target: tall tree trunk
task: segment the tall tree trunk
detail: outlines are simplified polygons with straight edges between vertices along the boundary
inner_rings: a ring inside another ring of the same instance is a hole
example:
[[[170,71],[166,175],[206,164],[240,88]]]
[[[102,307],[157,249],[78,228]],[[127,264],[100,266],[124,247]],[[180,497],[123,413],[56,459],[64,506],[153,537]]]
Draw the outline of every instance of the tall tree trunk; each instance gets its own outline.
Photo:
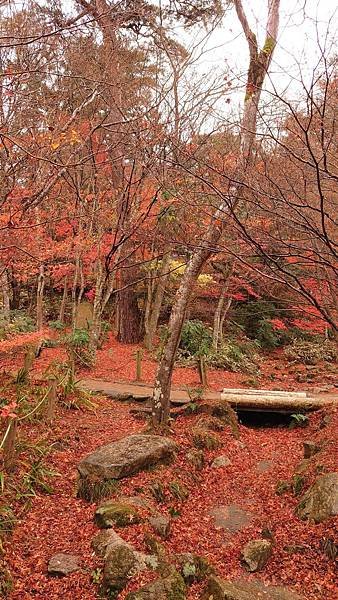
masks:
[[[169,270],[171,258],[170,254],[165,254],[163,257],[161,267],[158,276],[158,280],[155,292],[154,300],[151,304],[150,315],[146,328],[145,345],[150,351],[153,347],[154,338],[157,327],[164,296],[169,276]]]
[[[59,321],[64,324],[65,315],[65,311],[68,293],[67,276],[65,276],[64,281],[63,295],[62,297],[59,314]]]
[[[259,101],[265,76],[269,67],[276,42],[279,22],[279,8],[280,0],[268,0],[269,9],[264,48],[259,53],[256,36],[251,31],[243,9],[241,0],[234,0],[235,8],[249,46],[250,58],[243,116],[241,126],[241,146],[238,164],[238,183],[229,190],[228,198],[215,213],[201,247],[190,258],[180,286],[176,295],[169,322],[169,337],[164,350],[155,381],[152,406],[152,419],[154,427],[166,425],[169,417],[171,380],[177,350],[180,338],[186,310],[193,287],[204,264],[212,254],[220,239],[225,223],[227,206],[231,206],[231,212],[235,211],[240,200],[244,180],[240,184],[240,179],[245,177],[248,168],[252,162]]]
[[[4,269],[1,279],[2,302],[3,304],[2,311],[4,319],[8,322],[10,319],[10,289],[7,269]]]
[[[219,239],[221,232],[221,219],[223,208],[222,206],[216,213],[199,250],[191,256],[183,276],[181,284],[177,292],[174,304],[171,313],[169,323],[169,338],[165,346],[155,381],[153,396],[152,411],[152,420],[155,427],[159,425],[166,425],[169,417],[171,380],[178,346],[180,339],[186,311],[193,287],[204,264],[212,254],[212,249]]]
[[[220,342],[222,341],[224,320],[227,313],[230,308],[232,299],[228,298],[224,310],[225,299],[226,301],[225,294],[228,288],[228,282],[224,282],[222,287],[221,294],[217,306],[214,317],[213,330],[213,349],[218,350]]]
[[[225,294],[229,287],[229,282],[234,266],[234,259],[229,262],[222,262],[212,261],[212,265],[215,270],[222,274],[223,281],[221,291],[214,317],[213,332],[213,346],[216,351],[218,349],[220,340],[222,336],[223,326],[225,315],[229,309],[231,304],[231,299],[227,301],[225,310],[223,315],[223,310],[225,302]]]
[[[43,311],[43,301],[45,282],[45,276],[44,265],[40,265],[38,279],[37,291],[36,304],[36,320],[37,330],[41,330],[43,327],[43,322],[44,318]]]
[[[11,290],[10,309],[13,310],[17,310],[20,308],[21,290],[21,286],[12,273],[10,278],[9,279],[10,286]]]

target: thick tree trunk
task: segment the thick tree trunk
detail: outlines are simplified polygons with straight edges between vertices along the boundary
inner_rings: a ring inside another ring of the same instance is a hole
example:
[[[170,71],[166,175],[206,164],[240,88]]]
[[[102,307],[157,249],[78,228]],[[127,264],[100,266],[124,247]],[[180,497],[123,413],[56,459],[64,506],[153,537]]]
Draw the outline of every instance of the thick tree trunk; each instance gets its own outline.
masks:
[[[171,380],[177,350],[180,338],[186,310],[193,286],[206,260],[210,257],[218,243],[225,225],[227,207],[231,205],[231,212],[235,211],[240,200],[243,184],[237,182],[228,193],[228,202],[223,202],[220,208],[215,213],[203,242],[203,246],[190,258],[173,306],[169,324],[169,337],[162,356],[155,382],[152,407],[152,419],[154,427],[166,425],[169,417]],[[279,0],[268,0],[269,11],[266,32],[266,40],[263,48],[259,53],[256,37],[250,29],[243,8],[241,0],[234,0],[236,11],[248,43],[250,54],[250,59],[247,84],[247,90],[241,127],[241,149],[238,164],[238,172],[237,181],[244,178],[252,160],[256,129],[258,105],[265,76],[270,64],[277,37],[279,18]]]
[[[37,330],[41,330],[43,327],[44,314],[43,313],[43,301],[45,282],[45,278],[44,265],[41,265],[39,269],[38,282],[37,288],[36,307],[36,320]]]
[[[142,338],[142,334],[141,327],[142,319],[135,292],[135,283],[137,280],[136,269],[132,267],[128,268],[126,262],[121,270],[120,289],[117,295],[118,309],[118,318],[117,339],[122,343],[138,343]]]
[[[155,292],[154,300],[151,304],[150,315],[146,328],[145,345],[147,349],[152,350],[153,346],[154,338],[156,331],[164,296],[169,276],[169,270],[171,257],[169,253],[163,256],[161,267],[158,276],[158,280]]]

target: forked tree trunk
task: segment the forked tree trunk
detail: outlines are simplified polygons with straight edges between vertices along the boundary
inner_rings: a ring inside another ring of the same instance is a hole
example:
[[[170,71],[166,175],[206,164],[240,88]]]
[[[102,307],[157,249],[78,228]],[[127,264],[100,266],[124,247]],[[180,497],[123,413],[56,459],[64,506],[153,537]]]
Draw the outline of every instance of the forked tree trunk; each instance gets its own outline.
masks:
[[[194,285],[203,266],[213,252],[219,241],[224,228],[228,203],[225,201],[215,213],[204,239],[199,250],[191,256],[176,296],[169,322],[169,337],[164,350],[155,381],[152,408],[152,419],[154,427],[167,425],[169,415],[171,382],[175,359],[188,302]],[[264,48],[259,53],[256,37],[250,29],[249,25],[244,12],[241,0],[234,0],[235,8],[249,46],[250,57],[243,116],[241,126],[241,142],[240,155],[238,161],[238,175],[244,177],[249,166],[252,161],[253,147],[256,129],[258,106],[264,80],[270,64],[277,37],[279,18],[279,8],[280,0],[268,0],[269,9]],[[230,203],[232,211],[236,210],[241,195],[242,187],[241,183],[237,183],[230,190],[227,199]],[[235,178],[240,182],[240,177]]]
[[[171,257],[169,253],[163,256],[161,267],[158,276],[158,280],[155,292],[154,300],[151,304],[149,320],[148,320],[146,328],[145,345],[147,349],[152,350],[156,331],[165,292],[169,276],[169,270]]]

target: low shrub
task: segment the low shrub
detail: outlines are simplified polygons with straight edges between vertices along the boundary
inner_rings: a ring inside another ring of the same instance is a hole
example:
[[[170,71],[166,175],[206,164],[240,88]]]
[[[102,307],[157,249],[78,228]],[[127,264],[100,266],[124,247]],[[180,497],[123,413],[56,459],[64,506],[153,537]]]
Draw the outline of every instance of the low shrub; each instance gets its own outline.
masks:
[[[315,365],[322,361],[333,362],[338,359],[338,351],[337,344],[334,342],[329,340],[325,340],[321,342],[317,342],[301,340],[295,340],[292,344],[285,349],[285,355],[290,361],[310,365]]]
[[[3,318],[0,319],[0,339],[6,338],[16,334],[33,332],[35,329],[35,321],[24,311],[11,311],[9,321],[8,321]]]
[[[245,338],[241,341],[230,339],[222,344],[218,350],[212,350],[206,358],[206,361],[209,366],[216,368],[229,370],[235,372],[244,372],[254,375],[259,372],[259,368],[260,358],[258,353],[259,345],[255,342]]]
[[[212,345],[212,331],[202,322],[198,320],[188,320],[183,325],[180,343],[180,349],[189,355],[198,356],[206,356],[210,350]]]
[[[61,331],[65,329],[65,325],[62,321],[58,320],[53,320],[55,321],[49,321],[49,323],[48,324],[51,329],[54,329],[58,331]]]

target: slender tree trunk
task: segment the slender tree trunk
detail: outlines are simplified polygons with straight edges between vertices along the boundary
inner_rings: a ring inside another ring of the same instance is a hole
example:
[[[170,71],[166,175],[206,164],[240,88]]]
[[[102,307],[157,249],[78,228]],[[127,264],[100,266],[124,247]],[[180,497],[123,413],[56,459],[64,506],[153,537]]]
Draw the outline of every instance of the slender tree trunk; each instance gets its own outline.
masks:
[[[214,317],[213,330],[213,346],[215,350],[217,350],[222,337],[222,324],[224,321],[223,314],[223,310],[226,298],[225,299],[225,294],[228,288],[228,283],[226,280],[223,284]],[[226,308],[230,308],[231,299],[228,298]]]
[[[210,226],[202,247],[192,256],[188,263],[179,288],[176,295],[169,322],[169,330],[170,334],[163,353],[155,381],[153,397],[152,414],[152,420],[155,427],[159,425],[166,425],[169,416],[171,380],[178,346],[180,339],[186,311],[193,287],[197,279],[203,265],[212,253],[211,247],[216,243],[220,235],[220,219],[221,213],[217,211],[214,221]]]
[[[102,265],[100,258],[97,261],[97,272],[95,286],[95,295],[93,305],[93,310],[92,321],[90,326],[90,330],[89,353],[94,363],[96,352],[99,342],[101,331],[102,307],[103,297],[104,275]]]
[[[13,310],[17,310],[20,308],[21,290],[21,286],[12,274],[9,281],[11,290],[10,309]]]
[[[4,468],[7,473],[13,470],[15,461],[15,456],[16,452],[15,449],[17,430],[17,420],[18,419],[14,418],[10,420],[8,426],[8,432],[4,446]]]
[[[80,258],[79,254],[77,254],[75,262],[75,267],[72,288],[72,327],[73,331],[74,331],[76,327],[77,311],[78,307],[77,298],[77,289],[79,276],[80,266]]]
[[[2,300],[3,304],[2,311],[4,319],[8,322],[10,319],[10,289],[7,269],[4,269],[1,280],[2,296]]]
[[[150,312],[149,320],[147,324],[145,340],[145,346],[150,350],[152,349],[161,309],[166,288],[169,276],[169,270],[171,257],[169,253],[163,256],[163,257],[156,288],[155,295]]]
[[[240,182],[230,188],[228,202],[225,201],[215,213],[201,247],[190,259],[178,290],[169,321],[169,337],[164,350],[155,381],[152,408],[152,421],[154,426],[166,426],[169,415],[171,382],[175,359],[188,302],[194,285],[203,266],[213,252],[218,243],[225,225],[227,206],[231,205],[231,212],[235,211],[240,200],[243,186]],[[243,9],[241,0],[234,0],[236,11],[248,43],[250,54],[250,59],[243,116],[241,126],[242,132],[237,181],[244,178],[252,161],[259,101],[265,76],[270,64],[277,37],[279,18],[279,0],[268,0],[269,9],[264,48],[259,53],[256,36],[251,31]]]
[[[45,276],[44,265],[40,265],[38,278],[36,306],[36,318],[37,330],[41,330],[43,327],[44,314],[43,313],[43,301],[45,282]]]
[[[67,275],[64,280],[63,296],[62,297],[59,314],[59,321],[62,323],[64,323],[65,315],[65,311],[68,293],[67,279]]]

